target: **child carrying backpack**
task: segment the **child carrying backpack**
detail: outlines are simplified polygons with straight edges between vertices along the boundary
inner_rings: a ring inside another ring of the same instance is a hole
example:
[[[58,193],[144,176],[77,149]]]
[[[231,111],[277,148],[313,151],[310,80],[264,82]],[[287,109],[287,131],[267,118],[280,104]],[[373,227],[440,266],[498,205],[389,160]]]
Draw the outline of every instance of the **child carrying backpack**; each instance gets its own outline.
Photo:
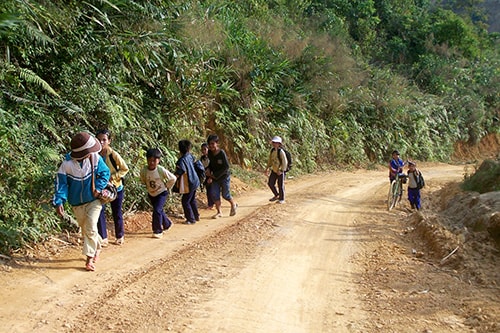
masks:
[[[421,197],[420,190],[425,186],[425,182],[421,171],[416,168],[416,163],[412,161],[408,161],[408,178],[409,182],[408,183],[408,199],[410,203],[412,209],[421,210]]]

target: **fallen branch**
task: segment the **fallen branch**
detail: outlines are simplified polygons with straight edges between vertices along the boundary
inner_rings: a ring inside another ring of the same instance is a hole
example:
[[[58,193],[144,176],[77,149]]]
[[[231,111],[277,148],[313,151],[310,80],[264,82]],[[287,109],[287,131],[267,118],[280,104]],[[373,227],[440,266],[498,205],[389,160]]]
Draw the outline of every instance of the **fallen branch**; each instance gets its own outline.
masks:
[[[455,253],[459,248],[459,246],[457,246],[454,250],[442,259],[441,259],[440,263],[443,264],[444,260],[445,261]]]
[[[50,237],[50,239],[61,242],[62,243],[68,245],[73,245],[70,243],[65,241],[54,237]]]
[[[11,260],[12,258],[8,256],[1,254],[0,253],[0,258],[8,260]]]
[[[126,216],[131,214],[131,212],[133,209],[136,202],[135,200],[130,206],[128,210],[123,214],[126,215]]]

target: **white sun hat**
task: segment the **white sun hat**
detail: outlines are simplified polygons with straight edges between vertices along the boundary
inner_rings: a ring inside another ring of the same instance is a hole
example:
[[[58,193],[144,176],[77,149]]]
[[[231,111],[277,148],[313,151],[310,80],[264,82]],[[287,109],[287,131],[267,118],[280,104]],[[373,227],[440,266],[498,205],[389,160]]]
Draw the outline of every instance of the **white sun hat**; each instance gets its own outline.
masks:
[[[274,142],[278,143],[282,143],[282,141],[281,137],[277,136],[274,136],[271,141]]]

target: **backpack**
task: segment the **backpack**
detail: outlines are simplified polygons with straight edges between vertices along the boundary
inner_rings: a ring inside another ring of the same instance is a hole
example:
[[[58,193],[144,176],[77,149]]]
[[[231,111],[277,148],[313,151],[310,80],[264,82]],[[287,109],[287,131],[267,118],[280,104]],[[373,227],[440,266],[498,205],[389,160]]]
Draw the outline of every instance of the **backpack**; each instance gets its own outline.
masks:
[[[206,176],[205,169],[202,162],[200,160],[196,160],[198,161],[194,162],[194,168],[197,175],[199,179],[201,185],[205,182]]]
[[[416,177],[417,187],[418,189],[422,189],[425,185],[425,181],[423,176],[421,172],[418,173],[420,174]]]
[[[280,150],[284,150],[282,151],[284,152],[288,163],[287,164],[287,168],[283,171],[285,172],[289,172],[292,167],[292,158],[290,152],[283,148],[278,148],[277,156],[280,161],[280,163],[282,163],[281,159]]]
[[[115,170],[119,171],[120,169],[117,165],[117,164],[111,153],[109,156],[109,158],[111,163],[115,169]],[[122,185],[125,185],[125,182],[124,177],[121,177]]]

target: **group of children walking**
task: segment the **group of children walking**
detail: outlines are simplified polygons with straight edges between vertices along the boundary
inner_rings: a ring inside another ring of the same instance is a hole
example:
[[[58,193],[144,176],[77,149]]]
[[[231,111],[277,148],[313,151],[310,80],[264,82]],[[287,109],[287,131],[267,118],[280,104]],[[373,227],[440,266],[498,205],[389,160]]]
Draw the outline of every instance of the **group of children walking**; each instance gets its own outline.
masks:
[[[124,184],[123,179],[130,170],[120,154],[111,148],[111,133],[107,130],[99,130],[95,137],[85,132],[78,133],[71,140],[71,151],[66,155],[57,172],[53,204],[58,215],[65,217],[64,203],[67,202],[71,205],[83,236],[83,253],[86,257],[85,269],[94,272],[101,248],[108,245],[105,204],[103,199],[109,181],[116,189],[116,198],[110,203],[115,230],[115,244],[120,245],[124,244],[124,227],[122,209]],[[197,189],[201,186],[207,192],[207,208],[216,210],[212,218],[217,219],[223,216],[221,208],[221,197],[231,204],[229,216],[235,216],[238,206],[230,193],[230,165],[225,151],[219,147],[219,137],[213,134],[208,136],[207,141],[201,145],[201,156],[198,162],[191,153],[192,145],[189,140],[181,140],[178,144],[179,156],[173,173],[160,165],[162,155],[159,149],[153,148],[147,150],[146,155],[147,164],[140,170],[140,181],[146,186],[148,198],[152,205],[152,229],[154,238],[162,238],[163,232],[172,226],[172,222],[168,217],[163,208],[171,191],[182,194],[181,200],[186,224],[191,225],[200,220],[196,197]],[[285,178],[289,162],[282,146],[282,139],[276,135],[271,141],[272,148],[270,152],[265,172],[268,177],[268,185],[274,195],[270,200],[279,203],[285,203]],[[408,161],[408,199],[412,208],[421,210],[420,190],[423,185],[423,177],[415,162]],[[398,173],[402,173],[405,163],[400,159],[398,151],[393,151],[389,167],[389,178],[392,183]]]
[[[72,207],[83,236],[83,253],[86,257],[85,269],[93,272],[102,247],[108,246],[105,203],[101,202],[109,182],[113,184],[117,192],[116,198],[110,203],[115,229],[115,244],[120,245],[124,244],[124,227],[122,209],[124,184],[122,179],[129,171],[127,164],[120,155],[110,147],[111,135],[108,130],[99,130],[95,137],[85,132],[78,133],[71,140],[71,151],[66,155],[57,172],[53,204],[58,215],[65,217],[64,203],[68,202]],[[152,205],[152,229],[154,238],[162,238],[163,232],[172,226],[172,222],[168,217],[163,208],[171,191],[180,193],[184,215],[186,219],[185,224],[195,224],[200,218],[195,194],[200,185],[200,172],[204,173],[204,187],[207,191],[208,207],[216,210],[215,219],[222,217],[221,196],[231,204],[230,216],[236,215],[238,205],[234,200],[230,191],[230,165],[225,151],[219,147],[219,139],[217,135],[210,135],[202,146],[202,158],[197,162],[191,153],[192,145],[189,140],[182,140],[178,142],[179,156],[173,173],[160,165],[162,155],[160,150],[155,148],[148,149],[146,153],[147,164],[140,170],[140,181],[146,186],[148,198]]]

